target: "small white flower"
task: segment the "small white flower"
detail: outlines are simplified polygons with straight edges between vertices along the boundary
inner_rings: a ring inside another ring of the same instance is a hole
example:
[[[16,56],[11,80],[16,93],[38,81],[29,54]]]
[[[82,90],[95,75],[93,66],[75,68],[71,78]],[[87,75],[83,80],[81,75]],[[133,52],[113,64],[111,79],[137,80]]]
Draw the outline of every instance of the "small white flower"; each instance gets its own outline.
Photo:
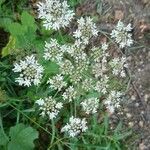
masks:
[[[55,89],[56,90],[61,91],[62,88],[68,85],[67,84],[64,80],[63,82],[64,78],[62,75],[58,74],[55,76],[51,78],[53,79],[49,78],[50,79],[46,82],[51,85],[50,86],[50,87]]]
[[[92,19],[89,17],[84,17],[86,18],[81,17],[78,21],[78,29],[75,31],[73,36],[81,42],[82,44],[86,45],[89,43],[90,37],[91,39],[94,35],[95,38],[98,34],[98,31],[95,24],[94,24]]]
[[[93,84],[93,80],[91,78],[89,79],[85,79],[82,83],[82,89],[83,89],[88,92],[89,91],[93,89],[94,88]]]
[[[125,77],[126,76],[124,68],[127,68],[128,66],[126,62],[126,57],[121,57],[123,58],[115,58],[110,62],[110,66],[111,66],[113,70],[112,73],[117,76],[118,75],[122,76],[120,77]]]
[[[108,96],[104,102],[104,104],[108,110],[112,113],[114,113],[115,109],[115,108],[119,108],[120,107],[120,103],[122,94],[121,92],[113,91],[111,91],[111,92]]]
[[[59,63],[60,67],[60,70],[63,75],[67,75],[72,74],[73,68],[74,70],[74,66],[72,64],[70,60],[64,60],[63,62]]]
[[[44,117],[47,116],[50,118],[48,119],[52,119],[56,118],[56,117],[58,114],[60,110],[63,106],[61,102],[59,102],[57,103],[50,95],[50,97],[42,99],[37,100],[35,103],[39,105],[39,110],[41,111],[41,115]]]
[[[97,78],[104,76],[103,75],[107,70],[107,60],[105,63],[105,59],[104,61],[92,64],[92,72],[96,79]]]
[[[86,114],[92,114],[96,113],[99,106],[99,99],[97,98],[88,98],[90,99],[86,99],[82,102],[81,103],[82,107]]]
[[[129,24],[126,26],[119,20],[117,25],[113,31],[112,29],[111,37],[115,39],[115,42],[118,43],[120,48],[128,47],[132,45],[133,43],[132,34],[128,32],[131,32],[132,30],[131,24]]]
[[[87,58],[87,54],[84,52],[84,48],[81,46],[80,45],[76,45],[76,43],[71,45],[70,45],[68,49],[68,55],[69,53],[71,57],[75,59],[75,61],[79,62],[77,61],[81,60],[82,61],[83,60],[84,62]]]
[[[44,52],[44,56],[45,60],[49,60],[53,61],[57,63],[60,63],[63,57],[63,52],[60,46],[56,40],[57,39],[51,39],[49,43],[47,42],[46,41]]]
[[[85,118],[82,119],[78,118],[74,118],[73,116],[69,119],[69,123],[66,124],[61,130],[61,132],[67,132],[70,137],[74,137],[77,136],[83,132],[87,132],[86,131],[88,128],[86,124],[87,124],[87,122]]]
[[[80,83],[80,82],[83,77],[80,70],[75,70],[71,73],[73,74],[70,74],[70,81],[73,83],[71,84],[76,84]]]
[[[107,93],[107,89],[109,85],[108,84],[109,79],[108,81],[109,77],[106,75],[105,75],[99,80],[101,81],[97,81],[95,88],[96,91],[101,93],[106,94]]]
[[[62,1],[59,0],[46,0],[43,2],[39,2],[38,5],[37,3],[38,9],[39,16],[38,17],[43,20],[43,25],[46,29],[51,30],[49,29],[58,30],[62,27],[63,27],[63,28],[68,26],[72,19],[73,19],[74,13],[73,11],[69,9],[69,4],[68,6],[67,1],[60,2]]]
[[[69,86],[65,91],[62,96],[63,96],[64,101],[65,100],[69,100],[69,102],[70,102],[75,99],[76,99],[77,95],[77,92],[73,86]]]
[[[17,79],[16,77],[16,82],[18,82],[20,86],[21,85],[28,86],[28,87],[32,85],[32,84],[37,85],[41,82],[40,79],[41,81],[43,71],[44,71],[43,67],[39,64],[38,64],[37,60],[36,60],[34,55],[29,56],[25,57],[25,60],[20,60],[20,62],[15,64],[14,63],[14,67],[13,71],[15,72],[19,72],[20,74],[20,75]]]
[[[107,51],[108,47],[108,44],[107,43],[103,43],[101,48],[99,47],[94,47],[90,50],[92,51],[91,54],[91,59],[95,62],[101,62],[103,60],[104,63],[104,59],[107,63],[107,58],[109,55]]]

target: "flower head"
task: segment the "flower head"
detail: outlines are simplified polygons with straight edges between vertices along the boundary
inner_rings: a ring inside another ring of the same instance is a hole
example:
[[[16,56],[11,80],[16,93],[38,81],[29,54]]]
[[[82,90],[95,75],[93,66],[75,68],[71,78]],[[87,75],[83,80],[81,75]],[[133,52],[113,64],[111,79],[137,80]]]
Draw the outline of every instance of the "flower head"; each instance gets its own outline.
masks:
[[[120,75],[121,77],[125,77],[126,76],[124,68],[127,68],[128,66],[126,62],[126,57],[121,57],[123,58],[115,58],[110,62],[110,66],[111,66],[113,70],[112,73],[115,75]]]
[[[106,75],[105,75],[99,80],[101,81],[97,81],[95,88],[95,90],[104,94],[108,93],[107,92],[107,89],[109,85],[108,84],[109,79],[108,81],[109,77]]]
[[[88,123],[86,122],[85,118],[82,119],[78,118],[74,118],[73,116],[69,119],[69,123],[66,124],[61,130],[61,132],[67,132],[70,137],[74,137],[82,133],[83,132],[85,132],[88,128],[86,124]]]
[[[20,60],[20,62],[15,64],[14,63],[14,67],[13,71],[15,72],[19,72],[20,74],[18,78],[16,78],[16,82],[18,82],[20,86],[21,85],[28,86],[28,87],[32,85],[32,84],[37,85],[39,84],[42,77],[42,74],[44,70],[42,66],[36,61],[38,60],[36,60],[34,55],[29,56],[25,57],[25,60]]]
[[[92,51],[91,54],[91,59],[95,62],[99,62],[105,59],[106,60],[109,55],[107,51],[108,47],[108,44],[107,43],[103,43],[101,48],[99,47],[94,47],[90,50]]]
[[[82,107],[86,114],[92,114],[96,113],[99,106],[99,99],[97,98],[88,98],[90,99],[86,99],[82,102],[81,103]]]
[[[64,77],[62,75],[58,74],[55,76],[51,78],[53,79],[49,78],[50,79],[46,82],[51,85],[50,86],[50,87],[55,89],[56,90],[60,91],[63,87],[67,86],[67,84],[64,80]]]
[[[127,46],[128,47],[132,45],[133,43],[132,34],[128,32],[131,32],[132,30],[131,24],[129,24],[126,26],[119,20],[117,25],[113,31],[112,29],[111,37],[114,38],[116,43],[118,43],[120,48],[123,48]]]
[[[58,0],[45,0],[45,2],[40,2],[37,4],[38,8],[38,12],[39,16],[37,16],[41,19],[43,19],[43,25],[46,29],[50,30],[51,29],[55,30],[59,30],[62,26],[63,28],[68,26],[71,20],[73,19],[74,13],[73,11],[69,9],[69,4],[68,6],[67,1],[60,2],[62,1]]]
[[[69,102],[70,102],[75,99],[76,99],[77,95],[77,92],[73,86],[71,86],[67,88],[63,94],[64,95],[62,95],[64,100],[69,100]]]
[[[82,44],[86,45],[89,43],[90,37],[91,39],[94,35],[96,37],[98,35],[98,31],[95,24],[94,24],[92,19],[90,17],[86,17],[86,18],[81,17],[78,21],[78,28],[74,33],[74,37],[79,40],[80,40]]]
[[[89,79],[85,79],[82,83],[82,89],[83,89],[88,92],[89,91],[93,89],[94,88],[93,81],[91,78]]]
[[[56,117],[58,114],[60,110],[63,106],[61,102],[59,102],[57,103],[51,96],[43,99],[41,99],[37,100],[36,103],[37,104],[39,105],[39,109],[41,112],[41,114],[44,118],[44,116],[48,116],[50,120],[51,119],[57,118]]]
[[[74,67],[71,62],[72,61],[65,59],[67,60],[65,60],[59,64],[61,73],[64,75],[68,75],[72,74],[72,72],[74,68]]]
[[[111,91],[111,92],[108,96],[104,102],[104,104],[108,110],[112,113],[114,113],[115,109],[115,108],[119,108],[120,106],[121,97],[120,99],[121,95],[122,97],[122,93],[117,91]]]
[[[56,40],[57,39],[52,39],[51,38],[50,43],[46,42],[44,52],[44,56],[45,60],[50,60],[55,62],[60,63],[63,57],[63,52],[61,48],[60,47],[60,46]]]

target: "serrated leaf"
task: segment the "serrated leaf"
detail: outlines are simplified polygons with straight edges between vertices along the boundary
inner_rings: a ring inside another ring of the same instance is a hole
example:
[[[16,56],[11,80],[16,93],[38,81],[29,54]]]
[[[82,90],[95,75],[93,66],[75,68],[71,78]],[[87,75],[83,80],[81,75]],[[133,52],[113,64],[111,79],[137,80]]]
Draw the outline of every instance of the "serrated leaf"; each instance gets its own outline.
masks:
[[[8,43],[2,50],[2,57],[4,57],[10,54],[13,50],[15,48],[16,40],[14,37],[10,36],[9,38],[9,42]]]
[[[35,21],[33,16],[28,13],[29,12],[23,11],[22,15],[21,16],[21,23],[24,25],[29,26],[33,26]]]
[[[29,12],[24,11],[21,16],[21,22],[23,26],[27,26],[28,27],[28,31],[30,31],[32,33],[36,31],[37,27],[35,23],[35,20],[33,16],[28,13]]]
[[[17,23],[13,23],[9,25],[9,31],[13,36],[24,35],[24,33],[28,32],[27,31],[27,27],[25,26],[20,25],[22,24]]]
[[[10,132],[9,134],[11,138],[10,142],[8,144],[8,150],[32,150],[34,148],[34,144],[33,141],[38,138],[38,132],[34,129],[31,127],[27,127],[23,124],[19,124],[15,126],[10,128]]]

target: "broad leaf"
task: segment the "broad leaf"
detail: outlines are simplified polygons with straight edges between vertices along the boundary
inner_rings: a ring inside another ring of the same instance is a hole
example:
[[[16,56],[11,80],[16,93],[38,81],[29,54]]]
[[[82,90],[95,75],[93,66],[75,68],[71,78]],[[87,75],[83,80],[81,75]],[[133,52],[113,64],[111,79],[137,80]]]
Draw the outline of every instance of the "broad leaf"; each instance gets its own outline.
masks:
[[[6,145],[8,141],[7,136],[6,138],[6,134],[5,136],[3,132],[0,128],[0,146]]]
[[[27,127],[23,124],[19,124],[15,126],[10,128],[10,132],[9,134],[11,138],[10,142],[8,144],[8,150],[32,150],[34,148],[34,144],[33,141],[38,138],[38,132],[34,129],[31,127]]]

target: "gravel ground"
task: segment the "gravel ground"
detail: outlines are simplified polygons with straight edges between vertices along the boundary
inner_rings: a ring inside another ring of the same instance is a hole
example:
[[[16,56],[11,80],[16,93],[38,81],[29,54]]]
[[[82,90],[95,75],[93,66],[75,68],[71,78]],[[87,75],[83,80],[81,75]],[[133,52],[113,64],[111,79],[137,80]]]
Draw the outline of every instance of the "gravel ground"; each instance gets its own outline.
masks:
[[[132,129],[134,134],[132,138],[130,138],[128,142],[129,146],[129,149],[134,150],[150,150],[150,41],[150,1],[148,0],[90,0],[85,0],[83,4],[77,7],[76,11],[78,15],[82,15],[86,14],[87,15],[89,14],[95,16],[97,22],[99,27],[105,31],[110,32],[114,26],[115,23],[120,19],[127,23],[130,22],[133,24],[134,28],[133,34],[134,34],[135,45],[132,48],[125,52],[127,54],[129,63],[129,74],[130,80],[128,88],[127,95],[128,100],[126,105],[124,106],[122,111],[118,114],[112,116],[112,123],[114,119],[118,120],[119,118],[123,119],[126,126]]]

